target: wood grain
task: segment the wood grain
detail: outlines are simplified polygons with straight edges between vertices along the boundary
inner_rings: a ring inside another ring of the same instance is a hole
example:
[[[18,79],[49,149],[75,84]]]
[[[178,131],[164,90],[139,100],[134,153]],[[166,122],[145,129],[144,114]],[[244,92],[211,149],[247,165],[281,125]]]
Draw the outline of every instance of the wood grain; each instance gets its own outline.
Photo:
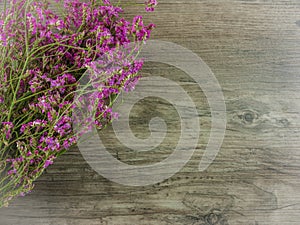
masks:
[[[198,172],[197,167],[208,141],[211,124],[210,110],[204,93],[185,73],[173,67],[160,63],[146,63],[143,72],[144,76],[160,75],[178,82],[189,94],[196,104],[200,117],[201,133],[197,149],[192,158],[182,170],[165,181],[151,186],[139,187],[123,186],[112,182],[97,174],[84,160],[78,149],[74,148],[58,159],[36,183],[36,187],[32,194],[16,201],[8,207],[0,210],[1,224],[6,225],[26,224],[45,225],[88,225],[109,224],[116,225],[149,224],[238,225],[298,225],[300,220],[300,160],[300,40],[300,0],[294,0],[171,0],[163,0],[155,12],[144,16],[146,21],[155,23],[157,27],[153,34],[154,39],[173,42],[193,51],[207,63],[219,81],[225,97],[227,110],[227,127],[226,134],[221,150],[212,165],[205,172]],[[100,134],[109,151],[120,160],[129,164],[148,164],[161,161],[170,154],[180,135],[180,120],[171,104],[153,98],[149,98],[136,105],[132,111],[131,126],[134,133],[142,138],[149,136],[148,123],[152,116],[160,116],[167,122],[169,129],[166,139],[157,150],[146,153],[133,152],[123,147],[116,139],[111,127],[104,131],[106,135]],[[136,12],[143,13],[141,7],[129,6],[126,17],[131,18]]]

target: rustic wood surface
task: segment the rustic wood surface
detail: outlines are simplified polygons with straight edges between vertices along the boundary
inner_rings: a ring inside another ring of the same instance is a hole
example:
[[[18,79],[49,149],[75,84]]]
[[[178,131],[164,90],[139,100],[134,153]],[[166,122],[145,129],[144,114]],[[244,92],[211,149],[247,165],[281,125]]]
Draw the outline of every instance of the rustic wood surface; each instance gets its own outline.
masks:
[[[159,75],[176,81],[187,91],[194,101],[200,114],[201,133],[197,149],[192,158],[182,170],[163,182],[153,185],[142,187],[125,186],[109,181],[91,169],[77,148],[73,148],[55,162],[36,183],[36,187],[30,195],[18,199],[7,208],[0,209],[0,225],[94,225],[103,224],[116,225],[149,224],[238,225],[300,225],[300,112],[300,0],[162,0],[155,12],[144,16],[147,22],[153,21],[157,26],[153,34],[153,39],[173,42],[193,51],[207,63],[217,78],[223,90],[227,111],[227,129],[223,144],[217,157],[211,166],[204,172],[198,172],[198,165],[208,140],[211,120],[210,108],[203,92],[185,73],[171,66],[159,63],[146,63],[143,72],[145,76]],[[132,131],[141,138],[149,136],[148,123],[152,116],[161,116],[169,127],[166,139],[158,149],[149,153],[138,153],[126,150],[115,140],[112,128],[108,128],[105,135],[100,134],[112,154],[122,161],[131,164],[146,164],[160,161],[170,154],[180,135],[179,119],[175,109],[169,103],[152,98],[148,98],[136,105],[132,112]],[[127,18],[138,12],[143,13],[140,6],[130,6]]]

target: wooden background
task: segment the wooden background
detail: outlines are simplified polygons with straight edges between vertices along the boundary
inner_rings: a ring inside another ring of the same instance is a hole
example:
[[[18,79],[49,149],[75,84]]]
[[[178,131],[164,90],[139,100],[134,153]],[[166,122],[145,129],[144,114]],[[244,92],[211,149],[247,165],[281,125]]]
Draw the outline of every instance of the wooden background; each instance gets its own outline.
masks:
[[[86,163],[78,149],[74,148],[57,160],[36,183],[36,187],[32,194],[16,201],[7,208],[0,209],[0,225],[96,225],[100,224],[119,225],[161,224],[228,225],[300,225],[300,113],[300,0],[161,0],[156,12],[145,15],[146,21],[158,24],[153,34],[153,39],[173,42],[193,51],[207,63],[219,81],[225,97],[227,109],[227,129],[222,147],[214,163],[204,172],[198,172],[197,167],[207,143],[210,130],[210,110],[203,92],[185,73],[173,67],[160,63],[146,63],[143,72],[145,76],[160,75],[178,82],[192,97],[200,114],[201,132],[197,150],[190,161],[180,172],[163,182],[151,186],[139,187],[130,187],[111,182],[99,175]],[[131,164],[146,164],[160,161],[170,154],[180,135],[180,121],[172,105],[154,98],[149,98],[136,105],[132,112],[131,123],[133,132],[142,137],[149,135],[148,122],[152,116],[159,115],[167,122],[169,131],[165,140],[159,148],[147,155],[126,150],[114,137],[112,128],[107,128],[105,136],[101,135],[111,153],[122,161]],[[126,17],[129,18],[137,12],[145,14],[140,6],[129,6]]]

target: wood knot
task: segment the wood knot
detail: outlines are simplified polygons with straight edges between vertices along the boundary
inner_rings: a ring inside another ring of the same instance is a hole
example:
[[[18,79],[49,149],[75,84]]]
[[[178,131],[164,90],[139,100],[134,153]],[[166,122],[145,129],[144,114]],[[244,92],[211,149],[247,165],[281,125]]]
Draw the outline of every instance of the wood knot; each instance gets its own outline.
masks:
[[[222,213],[216,212],[212,212],[208,214],[203,216],[204,217],[199,218],[198,221],[194,222],[193,225],[228,225],[228,222],[226,218]]]
[[[285,118],[278,118],[280,119],[276,119],[276,124],[277,124],[281,127],[288,127],[290,124],[289,120]]]
[[[257,112],[250,110],[246,110],[239,112],[237,115],[241,122],[246,125],[250,125],[255,124],[258,119],[258,117],[259,117]]]
[[[224,215],[222,214],[215,213],[211,213],[205,216],[205,221],[206,219],[207,224],[212,225],[228,225],[228,223]]]

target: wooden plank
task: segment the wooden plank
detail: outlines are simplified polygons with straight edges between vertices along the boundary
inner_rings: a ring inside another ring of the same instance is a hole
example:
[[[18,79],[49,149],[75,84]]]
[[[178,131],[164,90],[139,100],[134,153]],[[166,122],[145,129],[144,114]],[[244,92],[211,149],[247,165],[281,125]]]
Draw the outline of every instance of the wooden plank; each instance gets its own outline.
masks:
[[[188,1],[176,0],[164,0],[154,13],[145,15],[146,22],[152,21],[158,26],[152,35],[154,39],[173,42],[192,50],[205,61],[214,73],[222,87],[226,102],[228,120],[226,134],[222,147],[215,161],[205,172],[197,171],[199,162],[207,144],[211,127],[211,114],[205,95],[195,82],[179,69],[160,63],[146,63],[143,72],[145,76],[159,75],[176,81],[183,87],[195,102],[200,116],[201,133],[197,149],[190,161],[180,172],[163,182],[151,186],[139,187],[124,186],[111,182],[92,170],[75,147],[56,161],[36,183],[36,189],[28,196],[17,200],[8,208],[0,209],[1,225],[20,224],[92,224],[191,224],[198,225],[214,224],[247,225],[278,224],[298,225],[300,218],[299,148],[300,144],[300,75],[300,2],[296,0],[256,0],[250,1],[242,0],[192,0]],[[162,116],[170,127],[166,139],[156,151],[140,153],[130,151],[117,142],[111,126],[100,135],[112,155],[129,164],[149,164],[163,160],[171,153],[178,140],[180,133],[179,119],[174,108],[164,101],[149,98],[136,106],[132,112],[132,130],[138,136],[145,138],[149,133],[147,129],[150,116]],[[143,13],[140,7],[130,6],[125,17],[130,18],[137,13]],[[184,61],[179,55],[178,60]]]

